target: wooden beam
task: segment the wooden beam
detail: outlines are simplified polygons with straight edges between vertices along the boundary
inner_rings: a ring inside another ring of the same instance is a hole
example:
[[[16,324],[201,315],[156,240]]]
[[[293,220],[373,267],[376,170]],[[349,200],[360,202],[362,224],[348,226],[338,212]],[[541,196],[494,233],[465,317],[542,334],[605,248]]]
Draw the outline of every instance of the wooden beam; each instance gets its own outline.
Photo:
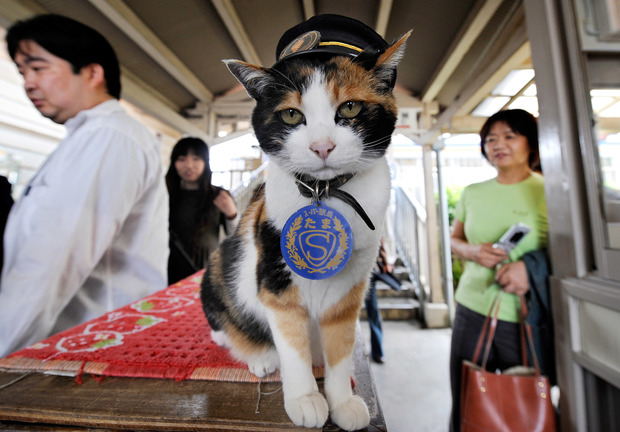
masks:
[[[39,14],[46,13],[47,11],[31,0],[1,0],[0,5],[0,25],[7,28],[16,21],[26,19],[34,15]]]
[[[476,108],[480,102],[490,95],[493,89],[507,76],[510,71],[521,68],[525,65],[531,64],[531,48],[529,42],[526,42],[503,63],[497,67],[494,68],[495,70],[485,82],[481,83],[469,98],[460,107],[454,115],[463,116],[467,115]]]
[[[88,0],[95,7],[140,47],[182,85],[200,101],[209,102],[213,99],[213,95],[189,69],[147,26],[122,0]]]
[[[187,134],[201,138],[210,145],[211,143],[211,137],[204,131],[198,128],[183,117],[161,97],[157,91],[142,81],[126,69],[121,67],[122,98],[126,100],[141,110],[183,134]]]
[[[484,123],[488,119],[485,117],[463,116],[455,116],[450,120],[450,124],[445,128],[451,133],[479,133]]]
[[[262,66],[260,59],[234,7],[231,0],[211,0],[212,3],[226,27],[231,36],[244,57],[244,60],[255,65]]]
[[[437,96],[447,81],[455,70],[501,4],[503,0],[490,0],[486,1],[478,1],[477,6],[464,22],[440,68],[435,74],[433,79],[423,94],[422,100],[426,102],[434,100]]]
[[[385,36],[392,8],[393,0],[381,0],[380,3],[375,27],[375,31],[380,35],[385,38]]]
[[[314,2],[314,0],[303,0],[304,19],[306,20],[310,18],[316,14]]]
[[[513,55],[520,50],[530,48],[524,48],[524,44],[528,44],[525,25],[510,33],[508,40],[505,41],[501,52],[493,56],[485,65],[486,67],[476,73],[475,78],[470,82],[461,90],[460,97],[441,113],[437,118],[431,129],[426,131],[422,138],[422,142],[434,142],[437,136],[450,121],[453,116],[460,112],[462,107],[469,101],[475,101],[474,95],[478,93],[480,88],[486,85],[491,79],[500,69],[505,72],[502,78],[511,70],[506,64]]]

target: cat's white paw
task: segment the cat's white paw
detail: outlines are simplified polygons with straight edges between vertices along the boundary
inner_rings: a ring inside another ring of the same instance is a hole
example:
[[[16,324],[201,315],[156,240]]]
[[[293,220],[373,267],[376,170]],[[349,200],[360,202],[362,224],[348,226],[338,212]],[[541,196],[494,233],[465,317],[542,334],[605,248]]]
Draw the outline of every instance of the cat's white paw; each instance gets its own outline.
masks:
[[[331,420],[341,428],[348,431],[352,431],[364,428],[369,424],[370,420],[369,413],[366,405],[362,398],[354,394],[350,399],[331,410]]]
[[[295,399],[285,399],[285,409],[288,415],[295,425],[311,428],[323,426],[327,419],[329,412],[328,405],[323,395],[318,392],[314,392]]]
[[[251,359],[247,361],[248,367],[251,372],[258,377],[261,378],[270,374],[274,372],[279,368],[280,362],[279,357],[276,350],[272,349],[266,352]]]
[[[211,333],[211,337],[214,342],[219,346],[225,348],[230,348],[231,346],[230,342],[228,338],[228,337],[224,331],[218,331],[212,330]]]

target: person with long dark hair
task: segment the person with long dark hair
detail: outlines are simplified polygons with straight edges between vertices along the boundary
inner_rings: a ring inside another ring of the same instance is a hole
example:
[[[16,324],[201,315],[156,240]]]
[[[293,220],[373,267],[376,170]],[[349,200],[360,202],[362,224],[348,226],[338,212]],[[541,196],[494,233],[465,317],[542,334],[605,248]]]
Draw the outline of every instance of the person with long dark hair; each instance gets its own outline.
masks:
[[[209,164],[209,148],[202,139],[194,137],[184,137],[178,141],[172,151],[170,167],[166,175],[166,181],[170,198],[170,256],[168,266],[168,278],[170,285],[206,267],[209,255],[218,245],[220,238],[220,227],[224,227],[225,233],[230,233],[235,228],[238,218],[235,201],[227,190],[211,185],[212,173]]]

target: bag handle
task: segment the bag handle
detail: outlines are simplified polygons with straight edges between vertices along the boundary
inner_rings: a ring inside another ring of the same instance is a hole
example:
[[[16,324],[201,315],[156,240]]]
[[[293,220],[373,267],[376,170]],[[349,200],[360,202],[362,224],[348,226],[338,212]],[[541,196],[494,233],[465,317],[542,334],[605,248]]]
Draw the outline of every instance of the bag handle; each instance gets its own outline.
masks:
[[[478,339],[472,362],[478,365],[478,360],[484,344],[484,351],[481,368],[485,370],[495,332],[497,327],[499,308],[501,300],[501,291],[499,291],[492,303],[482,328],[481,333]],[[526,345],[526,339],[532,354],[533,365],[537,376],[541,375],[539,364],[534,346],[531,327],[526,320],[528,311],[524,296],[520,295],[521,308],[520,309],[520,325],[522,360],[522,364],[527,367],[528,366]]]
[[[474,354],[472,361],[474,364],[478,364],[478,360],[486,337],[489,331],[489,325],[493,326],[493,335],[497,324],[497,314],[499,310],[499,303],[501,299],[499,291],[494,299],[488,312],[479,337],[476,346]],[[490,344],[492,340],[492,336],[485,346],[485,353],[487,350],[487,345],[490,349]],[[494,307],[495,309],[495,313],[493,313]]]

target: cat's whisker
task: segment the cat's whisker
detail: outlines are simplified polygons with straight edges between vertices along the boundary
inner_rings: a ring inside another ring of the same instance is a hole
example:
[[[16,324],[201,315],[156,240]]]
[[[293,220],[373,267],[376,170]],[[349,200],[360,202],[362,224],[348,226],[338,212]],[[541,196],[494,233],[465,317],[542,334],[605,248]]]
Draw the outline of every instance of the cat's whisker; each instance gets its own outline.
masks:
[[[292,89],[299,91],[301,90],[297,87],[297,86],[289,77],[277,69],[273,69],[272,67],[271,71],[277,74],[283,78],[291,84]],[[289,87],[284,85],[285,84],[280,84],[282,85],[286,88],[290,88]]]
[[[282,88],[286,90],[290,90],[290,89],[285,83],[277,82],[272,82],[268,87],[268,88],[279,89],[277,88]]]
[[[386,142],[390,141],[392,137],[392,135],[387,135],[389,136],[386,136],[379,138],[376,140],[364,143],[364,146],[367,147],[377,146],[385,143]]]

